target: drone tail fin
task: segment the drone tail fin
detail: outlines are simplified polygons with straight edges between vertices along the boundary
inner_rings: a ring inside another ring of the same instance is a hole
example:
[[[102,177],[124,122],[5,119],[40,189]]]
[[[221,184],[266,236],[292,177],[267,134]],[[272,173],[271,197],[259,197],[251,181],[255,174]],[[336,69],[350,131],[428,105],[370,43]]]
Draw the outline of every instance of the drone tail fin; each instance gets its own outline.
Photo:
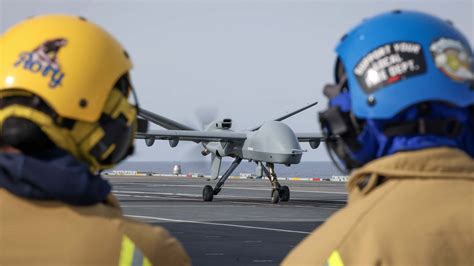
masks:
[[[310,108],[316,105],[317,105],[318,102],[314,102],[287,114],[282,116],[275,119],[272,120],[274,121],[282,121],[297,114]],[[259,129],[262,125],[260,125],[250,129],[250,131],[255,131]]]

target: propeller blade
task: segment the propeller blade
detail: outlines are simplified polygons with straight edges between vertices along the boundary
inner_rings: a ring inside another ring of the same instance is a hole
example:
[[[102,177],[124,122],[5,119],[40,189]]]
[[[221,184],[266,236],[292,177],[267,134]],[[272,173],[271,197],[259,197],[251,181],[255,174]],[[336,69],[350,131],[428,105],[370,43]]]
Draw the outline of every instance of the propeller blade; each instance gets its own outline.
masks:
[[[209,160],[208,157],[206,157],[202,155],[202,150],[203,152],[204,148],[201,144],[195,145],[197,144],[193,144],[188,147],[187,146],[186,152],[183,159],[187,161],[205,161]]]
[[[217,119],[217,116],[218,112],[216,108],[212,107],[200,107],[202,108],[198,108],[195,112],[196,121],[198,124],[200,129],[202,130],[208,125]]]

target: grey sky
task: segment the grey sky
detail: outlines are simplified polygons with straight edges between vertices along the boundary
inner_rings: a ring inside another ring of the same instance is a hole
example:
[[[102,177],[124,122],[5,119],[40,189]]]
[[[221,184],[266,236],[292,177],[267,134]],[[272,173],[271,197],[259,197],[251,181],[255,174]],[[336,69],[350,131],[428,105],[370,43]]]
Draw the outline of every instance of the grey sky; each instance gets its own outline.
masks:
[[[196,121],[194,112],[204,106],[210,105],[217,110],[220,118],[231,117],[238,129],[248,128],[297,108],[315,100],[321,101],[318,106],[285,121],[296,131],[303,132],[319,131],[316,116],[317,111],[324,109],[327,103],[320,90],[324,84],[331,81],[335,55],[333,51],[341,36],[364,18],[384,11],[396,9],[413,9],[427,12],[452,20],[457,27],[467,35],[472,45],[474,38],[473,16],[474,12],[473,1],[308,1],[130,1],[84,1],[40,1],[0,0],[0,31],[31,15],[46,13],[67,13],[81,15],[103,26],[121,41],[131,55],[134,62],[132,77],[143,107],[182,122]],[[199,155],[189,155],[194,143],[180,143],[176,149],[170,149],[167,142],[159,141],[149,149],[141,142],[137,143],[137,154],[129,160],[197,160]],[[325,149],[321,148],[305,153],[303,160],[328,160]]]

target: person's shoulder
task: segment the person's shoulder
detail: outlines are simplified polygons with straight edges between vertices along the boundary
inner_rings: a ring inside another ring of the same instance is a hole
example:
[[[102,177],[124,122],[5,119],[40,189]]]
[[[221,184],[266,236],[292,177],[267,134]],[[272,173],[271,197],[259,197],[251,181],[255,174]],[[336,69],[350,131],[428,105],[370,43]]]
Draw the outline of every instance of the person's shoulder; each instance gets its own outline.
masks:
[[[358,231],[371,214],[370,213],[375,205],[380,203],[385,195],[382,193],[375,193],[370,196],[352,203],[343,208],[335,213],[326,221],[303,240],[298,246],[293,249],[283,262],[284,265],[305,265],[309,264],[316,265],[321,265],[325,264],[332,254],[336,254],[340,248],[351,244],[353,235],[358,233]]]
[[[449,264],[449,259],[466,262],[468,251],[474,247],[472,241],[463,237],[472,233],[472,205],[474,184],[471,180],[429,179],[406,178],[389,180],[364,198],[357,202],[352,206],[363,205],[374,199],[367,211],[353,227],[345,240],[339,247],[343,260],[358,263],[375,263],[379,261],[391,261],[398,264],[431,264],[431,262],[443,261]],[[454,247],[456,251],[446,249],[446,246]],[[372,197],[379,193],[380,197]]]
[[[469,199],[473,199],[473,182],[464,181],[454,182],[447,180],[428,180],[406,179],[388,181],[364,196],[355,201],[351,201],[347,206],[334,214],[323,224],[303,240],[284,260],[283,265],[321,265],[326,264],[331,265],[330,261],[340,261],[352,264],[361,264],[368,265],[383,261],[391,260],[403,263],[409,263],[415,261],[426,262],[427,255],[441,259],[445,255],[450,255],[436,243],[449,243],[461,250],[466,250],[473,247],[473,242],[458,240],[472,231],[472,217],[469,218]],[[466,259],[460,254],[457,259]],[[457,195],[449,196],[453,190]],[[438,251],[432,253],[433,248]]]
[[[382,186],[361,198],[351,202],[345,207],[335,213],[326,221],[302,241],[285,259],[284,264],[289,265],[323,264],[328,263],[328,258],[342,256],[347,257],[347,252],[354,249],[361,250],[357,243],[363,238],[373,233],[369,232],[376,229],[371,225],[378,219],[380,210],[384,209],[385,202],[385,198],[390,195],[397,185],[397,182],[390,182]]]

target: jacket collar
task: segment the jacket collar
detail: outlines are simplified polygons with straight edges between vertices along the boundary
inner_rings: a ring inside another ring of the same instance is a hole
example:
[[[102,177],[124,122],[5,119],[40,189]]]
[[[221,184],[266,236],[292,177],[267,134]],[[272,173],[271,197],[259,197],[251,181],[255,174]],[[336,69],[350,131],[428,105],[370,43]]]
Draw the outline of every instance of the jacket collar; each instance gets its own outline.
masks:
[[[17,196],[30,199],[45,200],[58,200],[73,205],[91,205],[104,202],[111,190],[110,184],[99,175],[90,172],[88,165],[79,161],[73,156],[62,150],[55,148],[53,149],[45,150],[40,153],[32,155],[7,153],[0,153],[0,187],[5,189]]]
[[[439,148],[431,148],[415,151],[399,152],[390,156],[383,157],[366,164],[366,165],[352,173],[347,185],[350,193],[350,201],[358,196],[364,195],[368,193],[382,182],[391,179],[465,179],[474,180],[474,159],[462,151],[458,149],[443,147]],[[364,182],[363,188],[359,185]]]

